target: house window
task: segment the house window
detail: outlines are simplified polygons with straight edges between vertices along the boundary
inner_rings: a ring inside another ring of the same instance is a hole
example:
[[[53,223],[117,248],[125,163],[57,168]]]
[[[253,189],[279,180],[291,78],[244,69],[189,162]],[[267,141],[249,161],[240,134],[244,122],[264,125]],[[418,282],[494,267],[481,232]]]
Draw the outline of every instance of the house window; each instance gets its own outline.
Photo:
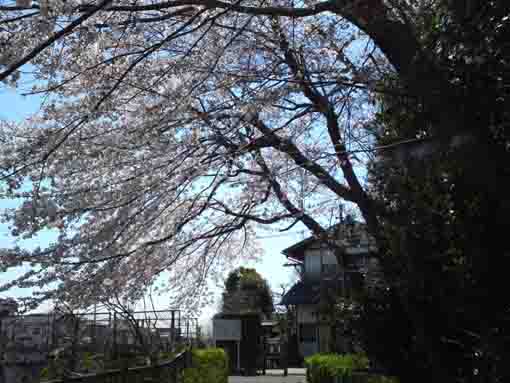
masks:
[[[313,324],[301,324],[300,327],[300,341],[303,342],[315,342],[316,340],[316,326]]]

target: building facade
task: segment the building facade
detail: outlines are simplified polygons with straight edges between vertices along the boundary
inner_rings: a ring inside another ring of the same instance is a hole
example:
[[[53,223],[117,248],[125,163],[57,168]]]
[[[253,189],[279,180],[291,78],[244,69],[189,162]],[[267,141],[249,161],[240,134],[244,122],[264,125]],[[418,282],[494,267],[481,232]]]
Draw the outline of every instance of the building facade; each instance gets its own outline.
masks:
[[[320,240],[313,237],[308,238],[284,250],[283,254],[288,258],[289,264],[299,269],[301,278],[282,298],[281,304],[292,308],[294,316],[293,330],[297,336],[299,351],[303,358],[319,352],[329,352],[331,347],[331,327],[324,313],[324,306],[352,301],[356,293],[362,289],[374,286],[382,281],[376,254],[377,250],[375,243],[366,232],[366,225],[359,223],[337,225],[330,229],[331,234],[329,240]],[[340,343],[348,341],[335,333],[335,342]]]

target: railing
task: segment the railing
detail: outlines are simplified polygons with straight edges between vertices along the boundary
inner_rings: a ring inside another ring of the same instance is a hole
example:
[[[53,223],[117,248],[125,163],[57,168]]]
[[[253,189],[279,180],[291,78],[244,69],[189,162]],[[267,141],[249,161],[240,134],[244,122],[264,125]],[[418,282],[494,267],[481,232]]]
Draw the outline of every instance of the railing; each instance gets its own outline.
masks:
[[[47,381],[44,383],[150,383],[180,383],[183,370],[191,365],[191,355],[189,351],[184,351],[176,356],[173,360],[152,366],[137,367],[106,371],[94,374],[88,374],[80,376],[64,378],[56,380]]]

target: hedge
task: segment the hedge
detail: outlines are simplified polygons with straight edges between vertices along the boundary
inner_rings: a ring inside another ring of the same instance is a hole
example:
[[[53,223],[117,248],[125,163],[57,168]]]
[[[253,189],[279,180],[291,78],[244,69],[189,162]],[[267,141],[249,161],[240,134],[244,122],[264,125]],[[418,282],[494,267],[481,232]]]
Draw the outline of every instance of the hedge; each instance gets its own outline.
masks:
[[[381,375],[359,372],[359,370],[366,370],[369,366],[369,361],[363,354],[346,354],[342,355],[334,354],[316,354],[305,359],[307,382],[310,383],[398,383],[395,379]]]
[[[368,367],[368,360],[366,357],[356,354],[347,354],[343,355],[333,354],[315,354],[305,359],[305,363],[307,370],[307,383],[332,383],[351,375],[355,369],[364,369]]]
[[[204,349],[197,349],[192,351],[192,367],[186,368],[183,372],[183,383],[227,383],[228,379],[228,360],[227,355],[223,349],[219,348],[208,348]]]

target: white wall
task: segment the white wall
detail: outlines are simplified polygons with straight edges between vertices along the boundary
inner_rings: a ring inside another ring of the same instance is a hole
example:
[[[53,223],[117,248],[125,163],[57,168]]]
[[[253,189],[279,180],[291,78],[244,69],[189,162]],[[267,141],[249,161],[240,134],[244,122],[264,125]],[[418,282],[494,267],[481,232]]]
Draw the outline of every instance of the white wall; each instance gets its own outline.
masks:
[[[305,251],[304,257],[305,273],[305,278],[314,281],[318,281],[321,277],[322,265],[336,265],[337,261],[336,257],[331,249],[321,248],[323,249],[316,248],[312,248]],[[371,251],[376,251],[375,247],[362,244],[359,246],[353,247],[349,247],[346,249],[346,253],[351,256],[359,256],[359,259],[354,260],[358,268],[362,271],[366,272],[369,265],[373,259],[367,260],[366,256]]]

